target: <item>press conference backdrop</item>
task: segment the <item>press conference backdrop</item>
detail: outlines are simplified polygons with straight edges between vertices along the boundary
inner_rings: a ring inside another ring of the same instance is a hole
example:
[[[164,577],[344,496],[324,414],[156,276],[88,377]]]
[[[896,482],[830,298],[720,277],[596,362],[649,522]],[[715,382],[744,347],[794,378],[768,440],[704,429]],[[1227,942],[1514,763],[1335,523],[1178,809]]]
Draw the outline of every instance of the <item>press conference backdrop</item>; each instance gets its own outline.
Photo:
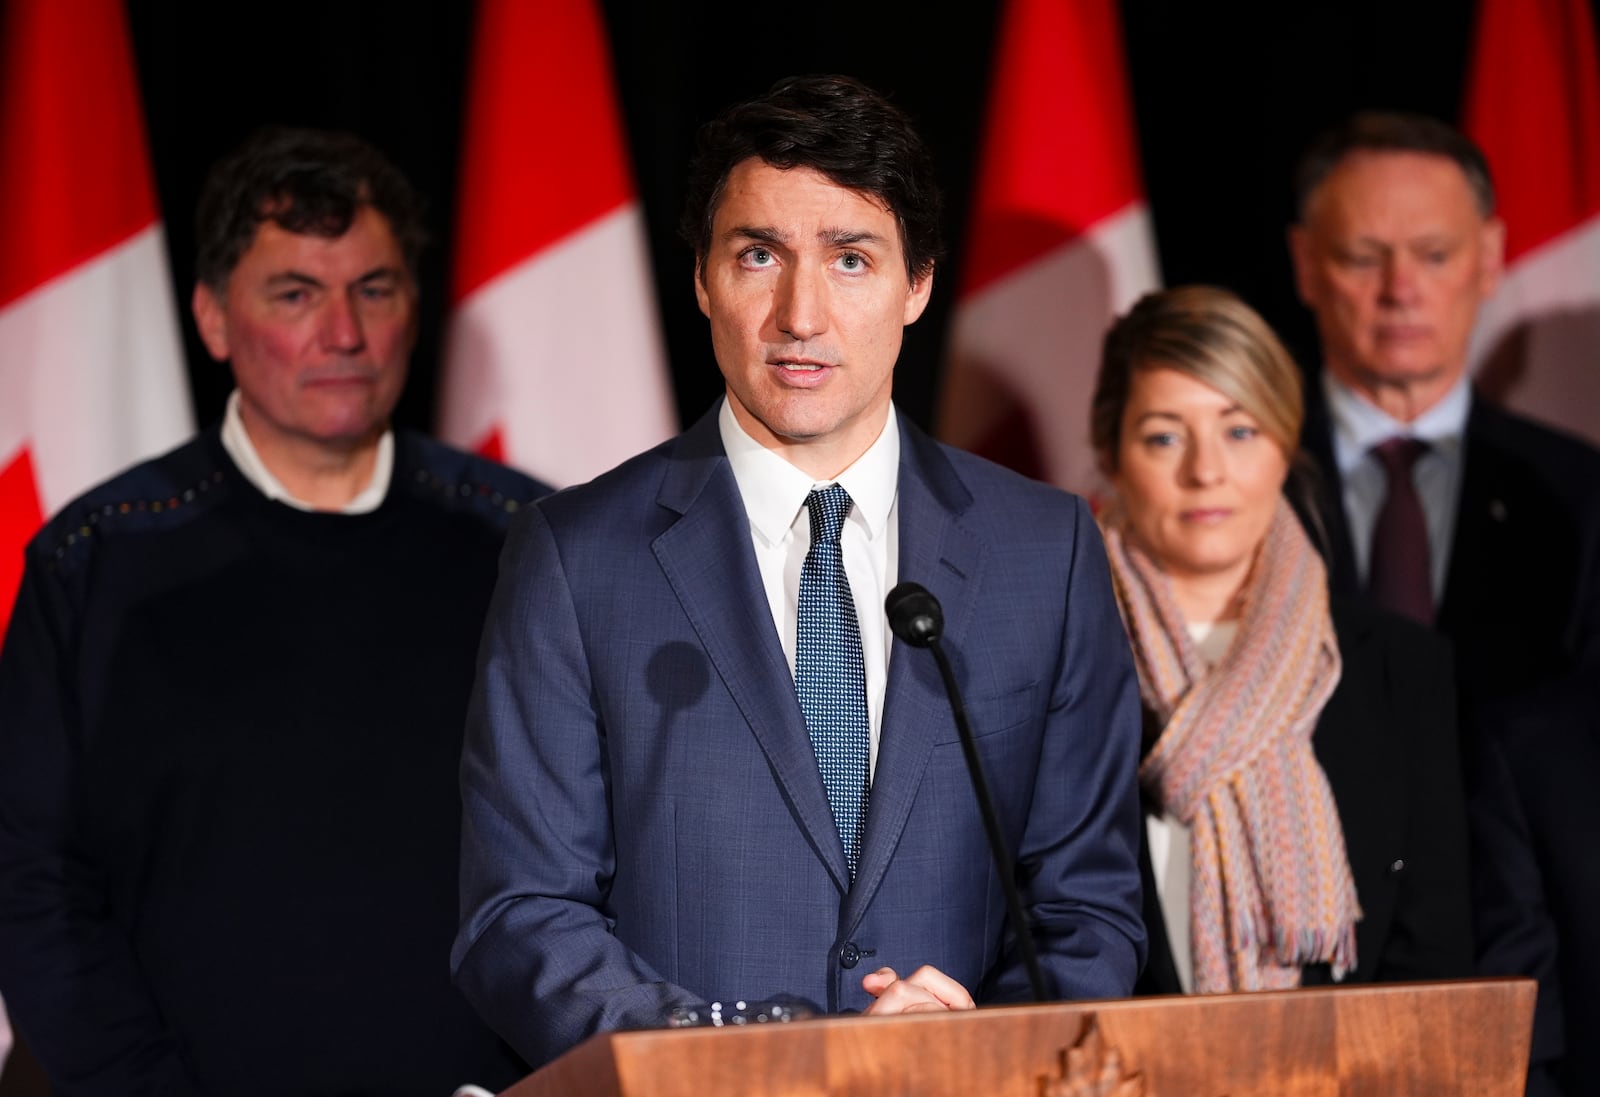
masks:
[[[1470,0],[1305,0],[1262,15],[1260,5],[1129,0],[1120,4],[1144,180],[1166,282],[1207,281],[1232,287],[1264,311],[1300,352],[1312,348],[1310,322],[1294,299],[1283,239],[1290,212],[1289,179],[1297,153],[1318,129],[1357,108],[1385,105],[1457,119],[1474,12]],[[690,254],[675,232],[696,125],[730,102],[761,91],[780,75],[828,71],[852,73],[892,96],[916,121],[933,150],[946,192],[950,253],[925,316],[909,332],[897,379],[898,400],[915,421],[931,425],[979,145],[998,4],[929,5],[923,0],[820,0],[796,6],[706,0],[607,0],[603,5],[637,184],[645,214],[679,417],[690,422],[720,391],[705,324],[693,303]],[[191,0],[129,0],[129,10],[157,180],[180,302],[192,286],[192,210],[206,165],[260,124],[278,122],[352,129],[383,147],[425,192],[434,242],[424,262],[422,325],[412,381],[398,413],[403,423],[431,427],[443,332],[464,82],[470,61],[471,5],[457,0],[407,4],[362,0],[274,5],[219,5]],[[198,420],[205,424],[218,416],[229,382],[188,329],[187,346]],[[547,148],[549,171],[566,171],[563,148]]]

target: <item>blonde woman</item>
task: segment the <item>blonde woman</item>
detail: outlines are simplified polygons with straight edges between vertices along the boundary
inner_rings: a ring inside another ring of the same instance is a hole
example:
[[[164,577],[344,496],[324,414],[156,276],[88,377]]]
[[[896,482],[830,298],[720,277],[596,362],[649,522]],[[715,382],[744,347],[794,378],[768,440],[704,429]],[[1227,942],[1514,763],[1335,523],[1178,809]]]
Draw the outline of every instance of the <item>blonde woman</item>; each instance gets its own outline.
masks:
[[[1092,438],[1113,494],[1101,514],[1117,592],[1138,668],[1147,728],[1139,777],[1146,807],[1145,911],[1152,952],[1139,988],[1142,992],[1215,992],[1293,987],[1312,982],[1422,979],[1470,974],[1472,955],[1465,821],[1447,654],[1425,629],[1361,606],[1330,602],[1324,563],[1284,498],[1302,421],[1301,381],[1293,361],[1261,318],[1226,290],[1192,286],[1146,296],[1113,326],[1106,339],[1091,415]]]

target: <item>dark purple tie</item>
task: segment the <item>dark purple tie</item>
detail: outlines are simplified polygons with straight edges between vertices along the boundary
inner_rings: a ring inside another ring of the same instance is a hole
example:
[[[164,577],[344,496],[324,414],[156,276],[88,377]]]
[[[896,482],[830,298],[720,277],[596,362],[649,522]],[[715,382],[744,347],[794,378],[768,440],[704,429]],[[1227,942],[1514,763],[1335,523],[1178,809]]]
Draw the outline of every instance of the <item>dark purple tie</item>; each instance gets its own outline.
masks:
[[[1413,437],[1392,437],[1371,450],[1384,467],[1389,489],[1377,516],[1373,532],[1368,583],[1369,594],[1378,605],[1431,626],[1434,614],[1428,535],[1424,513],[1411,473],[1417,459],[1429,449],[1428,444]]]

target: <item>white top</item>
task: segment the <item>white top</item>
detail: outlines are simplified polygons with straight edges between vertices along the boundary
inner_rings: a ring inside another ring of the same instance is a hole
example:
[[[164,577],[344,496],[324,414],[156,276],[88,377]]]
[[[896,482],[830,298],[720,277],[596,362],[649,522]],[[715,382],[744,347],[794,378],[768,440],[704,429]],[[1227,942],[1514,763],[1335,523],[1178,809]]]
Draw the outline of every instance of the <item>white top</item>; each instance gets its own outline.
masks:
[[[240,394],[235,389],[227,400],[221,433],[221,441],[226,451],[248,481],[270,499],[307,512],[324,510],[293,496],[263,462],[250,439],[239,411]],[[383,503],[391,479],[394,461],[394,439],[392,429],[386,429],[379,441],[372,477],[367,486],[348,503],[328,513],[359,514],[373,512]]]
[[[1409,424],[1396,420],[1324,370],[1323,383],[1332,425],[1334,454],[1343,485],[1343,502],[1350,529],[1358,578],[1366,583],[1376,518],[1388,493],[1387,474],[1372,448],[1395,436],[1412,437],[1427,442],[1431,448],[1417,459],[1412,474],[1428,527],[1430,576],[1435,605],[1442,599],[1460,494],[1463,438],[1471,402],[1470,384],[1464,375],[1438,402]]]
[[[896,582],[898,557],[897,502],[900,443],[896,413],[891,405],[883,431],[871,447],[833,481],[819,482],[747,435],[725,399],[718,418],[721,438],[747,512],[753,547],[775,626],[793,676],[796,656],[799,584],[802,567],[811,544],[810,522],[805,500],[810,491],[836,482],[844,487],[853,502],[841,532],[841,551],[856,610],[863,650],[870,733],[869,773],[875,772],[887,680],[887,668],[892,639],[884,609],[886,595]]]
[[[1146,816],[1148,842],[1158,900],[1165,924],[1170,948],[1183,993],[1193,993],[1193,967],[1190,910],[1192,861],[1190,828],[1172,815],[1165,814]],[[1237,620],[1187,626],[1198,653],[1209,668],[1218,664],[1239,630]]]

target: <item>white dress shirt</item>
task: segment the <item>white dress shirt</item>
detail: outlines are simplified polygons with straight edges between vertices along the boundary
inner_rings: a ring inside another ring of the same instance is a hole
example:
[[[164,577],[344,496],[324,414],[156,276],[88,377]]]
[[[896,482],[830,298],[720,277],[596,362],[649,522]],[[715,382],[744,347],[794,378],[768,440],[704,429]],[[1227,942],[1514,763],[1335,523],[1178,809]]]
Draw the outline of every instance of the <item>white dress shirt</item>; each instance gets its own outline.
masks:
[[[240,393],[234,389],[227,401],[221,432],[221,440],[224,448],[247,480],[270,499],[303,511],[312,512],[322,509],[295,497],[266,466],[250,439],[239,412]],[[386,429],[379,442],[372,476],[367,486],[348,503],[331,513],[358,514],[374,512],[382,503],[388,490],[394,464],[394,437],[391,429]]]
[[[869,773],[874,772],[880,737],[892,637],[883,606],[887,594],[896,582],[898,557],[897,499],[900,441],[895,410],[890,407],[884,428],[874,444],[833,481],[819,482],[752,438],[739,424],[725,398],[719,416],[719,432],[749,519],[751,539],[774,623],[792,674],[795,670],[800,573],[811,544],[810,520],[805,501],[810,491],[838,482],[853,500],[841,533],[841,550],[861,632],[870,731]]]
[[[1332,425],[1334,454],[1343,486],[1343,502],[1351,536],[1358,579],[1367,582],[1373,531],[1388,490],[1386,473],[1372,449],[1393,436],[1413,437],[1428,443],[1430,448],[1416,460],[1412,473],[1428,529],[1430,576],[1435,606],[1442,601],[1458,507],[1463,463],[1462,444],[1471,401],[1470,386],[1465,375],[1433,406],[1409,424],[1396,420],[1324,370],[1323,383]]]

